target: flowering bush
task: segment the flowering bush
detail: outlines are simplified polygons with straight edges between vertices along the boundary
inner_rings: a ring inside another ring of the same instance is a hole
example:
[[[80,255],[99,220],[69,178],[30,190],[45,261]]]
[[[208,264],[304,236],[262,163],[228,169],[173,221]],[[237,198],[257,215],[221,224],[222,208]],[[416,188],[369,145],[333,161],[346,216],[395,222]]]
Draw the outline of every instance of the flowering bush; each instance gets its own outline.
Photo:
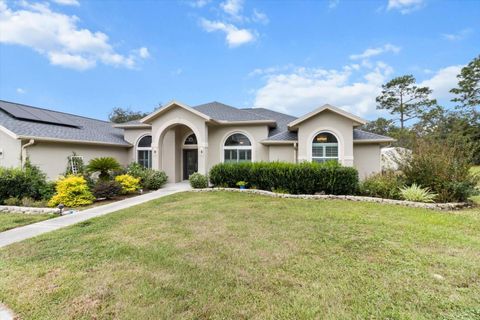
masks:
[[[89,189],[86,181],[84,177],[71,175],[57,181],[56,186],[56,194],[52,197],[48,203],[49,206],[56,206],[61,203],[68,207],[76,207],[91,204],[95,199],[95,198]]]
[[[139,190],[140,188],[140,178],[136,178],[128,174],[123,174],[125,175],[120,175],[115,177],[115,181],[119,183],[122,187],[122,193],[125,194],[133,193]]]

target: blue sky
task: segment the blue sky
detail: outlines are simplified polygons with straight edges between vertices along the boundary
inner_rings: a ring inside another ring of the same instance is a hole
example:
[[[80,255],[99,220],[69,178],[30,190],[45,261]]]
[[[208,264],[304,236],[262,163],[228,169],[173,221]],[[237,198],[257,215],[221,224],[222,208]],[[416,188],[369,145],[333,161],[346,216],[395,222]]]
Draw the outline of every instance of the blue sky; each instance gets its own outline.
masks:
[[[266,107],[299,116],[326,102],[335,105],[371,120],[383,114],[375,109],[375,96],[379,93],[381,84],[398,75],[413,74],[418,82],[434,89],[434,96],[445,105],[449,104],[449,89],[456,84],[455,74],[480,52],[480,1],[389,0],[375,1],[265,1],[231,0],[217,1],[199,0],[169,1],[88,1],[78,0],[0,1],[0,99],[40,106],[102,119],[106,119],[110,110],[116,106],[148,111],[173,99],[192,105],[216,100],[238,107]]]

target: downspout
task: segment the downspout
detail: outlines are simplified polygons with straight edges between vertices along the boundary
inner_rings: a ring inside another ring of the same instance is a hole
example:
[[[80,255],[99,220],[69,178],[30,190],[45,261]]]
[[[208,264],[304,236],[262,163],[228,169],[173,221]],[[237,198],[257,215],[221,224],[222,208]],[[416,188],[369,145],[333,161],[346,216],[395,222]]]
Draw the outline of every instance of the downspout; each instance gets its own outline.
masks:
[[[24,162],[27,157],[26,148],[35,144],[35,140],[34,139],[30,139],[28,143],[27,143],[22,146],[21,155],[21,164],[23,169],[24,164],[25,164]]]
[[[294,163],[298,163],[297,156],[297,151],[298,147],[297,146],[297,142],[294,142],[294,146],[293,144],[294,150]]]

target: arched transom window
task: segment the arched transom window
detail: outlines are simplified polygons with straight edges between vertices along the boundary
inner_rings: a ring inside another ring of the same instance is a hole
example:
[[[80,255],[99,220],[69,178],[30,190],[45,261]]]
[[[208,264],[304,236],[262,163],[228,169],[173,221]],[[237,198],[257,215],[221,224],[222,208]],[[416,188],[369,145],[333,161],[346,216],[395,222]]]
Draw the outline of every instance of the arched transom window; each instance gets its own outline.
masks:
[[[252,160],[252,149],[251,142],[248,137],[240,133],[236,133],[229,136],[226,140],[224,146],[224,163],[249,162]]]
[[[141,165],[146,168],[151,168],[152,166],[152,146],[151,148],[152,140],[152,136],[150,135],[146,135],[139,140],[137,146],[137,162]]]
[[[197,139],[195,135],[195,134],[191,133],[193,134],[191,134],[185,139],[184,144],[185,145],[197,145]]]
[[[328,161],[338,161],[338,141],[336,137],[332,134],[327,132],[322,132],[314,137],[312,144],[312,161],[322,163]]]

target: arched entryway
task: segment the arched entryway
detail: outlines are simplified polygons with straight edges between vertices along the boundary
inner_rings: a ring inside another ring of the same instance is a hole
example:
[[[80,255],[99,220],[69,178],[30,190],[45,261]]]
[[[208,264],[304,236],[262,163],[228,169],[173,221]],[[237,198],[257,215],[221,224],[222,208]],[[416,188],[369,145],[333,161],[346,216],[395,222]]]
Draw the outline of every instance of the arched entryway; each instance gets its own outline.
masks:
[[[153,161],[154,167],[166,172],[171,182],[177,182],[188,179],[189,175],[195,172],[205,173],[205,162],[206,146],[197,128],[193,124],[180,120],[168,123],[164,123],[158,130],[154,136],[152,147],[153,147]]]

